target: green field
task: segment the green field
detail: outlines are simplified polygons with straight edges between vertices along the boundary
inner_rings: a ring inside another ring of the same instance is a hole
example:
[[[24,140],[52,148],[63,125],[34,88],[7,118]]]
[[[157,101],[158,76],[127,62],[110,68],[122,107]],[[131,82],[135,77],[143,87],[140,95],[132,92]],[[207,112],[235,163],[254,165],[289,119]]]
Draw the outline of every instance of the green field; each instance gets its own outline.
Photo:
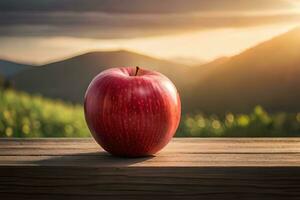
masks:
[[[4,91],[0,91],[0,136],[3,137],[87,137],[90,135],[85,122],[83,112],[82,106],[65,103],[61,101],[47,99],[40,96],[31,96],[25,93],[12,91],[13,90],[6,90]]]
[[[261,106],[256,106],[251,113],[247,114],[237,114],[227,113],[222,116],[197,114],[193,115],[189,115],[183,116],[179,129],[176,135],[180,137],[249,137],[291,137],[300,136],[300,113],[280,113],[270,114],[265,111]]]
[[[0,137],[89,137],[90,134],[85,122],[83,113],[83,109],[81,105],[75,105],[57,100],[52,100],[35,95],[31,95],[21,92],[16,92],[12,90],[0,90]],[[261,137],[276,136],[281,137],[300,136],[300,113],[279,113],[269,114],[261,107],[257,105],[250,114],[237,114],[227,113],[222,116],[198,114],[188,115],[183,116],[178,130],[175,136],[182,137]]]

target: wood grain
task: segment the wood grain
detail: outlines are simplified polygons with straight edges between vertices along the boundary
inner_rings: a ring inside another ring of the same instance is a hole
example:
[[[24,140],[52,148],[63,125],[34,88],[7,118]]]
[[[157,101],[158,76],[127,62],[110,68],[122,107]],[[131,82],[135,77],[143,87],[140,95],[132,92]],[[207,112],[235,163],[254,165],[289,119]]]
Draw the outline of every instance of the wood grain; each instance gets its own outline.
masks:
[[[91,139],[0,139],[0,199],[83,199],[163,199],[167,198],[180,199],[300,199],[300,138],[255,138],[251,139],[231,138],[220,139],[184,138],[176,138],[161,152],[151,157],[131,159],[121,158],[111,156],[105,152]]]

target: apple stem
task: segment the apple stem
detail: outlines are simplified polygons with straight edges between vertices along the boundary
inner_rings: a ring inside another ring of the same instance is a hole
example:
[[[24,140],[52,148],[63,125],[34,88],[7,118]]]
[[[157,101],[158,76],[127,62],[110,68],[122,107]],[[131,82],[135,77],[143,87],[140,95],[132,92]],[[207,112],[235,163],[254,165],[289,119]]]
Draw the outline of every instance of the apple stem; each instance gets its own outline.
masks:
[[[137,66],[136,67],[136,71],[135,75],[136,77],[140,68]]]

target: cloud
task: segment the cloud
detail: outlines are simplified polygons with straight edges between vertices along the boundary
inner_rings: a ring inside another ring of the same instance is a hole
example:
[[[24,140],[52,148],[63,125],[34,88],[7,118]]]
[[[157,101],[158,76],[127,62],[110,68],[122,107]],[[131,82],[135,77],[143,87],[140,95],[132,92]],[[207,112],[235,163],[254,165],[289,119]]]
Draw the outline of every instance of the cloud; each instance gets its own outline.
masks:
[[[299,21],[300,15],[296,14],[255,15],[232,15],[226,14],[222,15],[218,14],[134,14],[115,14],[88,12],[81,13],[73,12],[8,12],[0,14],[0,36],[65,36],[87,38],[109,39],[120,38],[132,38],[170,34],[185,32],[195,30],[201,30],[234,27],[245,27],[276,23],[282,23]]]
[[[0,11],[64,11],[87,12],[92,11],[112,13],[176,13],[210,11],[234,11],[257,10],[280,9],[289,8],[293,5],[293,0],[237,0],[165,0],[90,0],[20,0],[0,0]]]
[[[85,38],[111,39],[126,38],[133,38],[172,34],[180,33],[190,31],[223,28],[231,28],[255,26],[276,23],[283,23],[299,21],[300,17],[300,13],[282,12],[282,9],[289,9],[294,2],[290,0],[242,0],[238,1],[234,0],[211,0],[209,1],[191,0],[116,0],[23,0],[0,0],[0,36],[61,36]]]

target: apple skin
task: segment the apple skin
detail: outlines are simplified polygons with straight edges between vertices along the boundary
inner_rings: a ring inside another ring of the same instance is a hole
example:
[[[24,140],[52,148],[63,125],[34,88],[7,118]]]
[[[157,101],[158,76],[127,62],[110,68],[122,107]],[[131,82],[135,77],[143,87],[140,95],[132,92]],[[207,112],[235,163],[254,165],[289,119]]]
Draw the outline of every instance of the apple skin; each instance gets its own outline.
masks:
[[[164,147],[171,139],[174,135],[179,124],[181,113],[181,107],[180,98],[175,86],[167,77],[157,72],[131,67],[124,67],[122,68],[113,68],[103,71],[94,78],[90,84],[85,94],[84,109],[86,121],[93,136],[100,146],[113,155],[128,157],[139,157],[153,155]]]

